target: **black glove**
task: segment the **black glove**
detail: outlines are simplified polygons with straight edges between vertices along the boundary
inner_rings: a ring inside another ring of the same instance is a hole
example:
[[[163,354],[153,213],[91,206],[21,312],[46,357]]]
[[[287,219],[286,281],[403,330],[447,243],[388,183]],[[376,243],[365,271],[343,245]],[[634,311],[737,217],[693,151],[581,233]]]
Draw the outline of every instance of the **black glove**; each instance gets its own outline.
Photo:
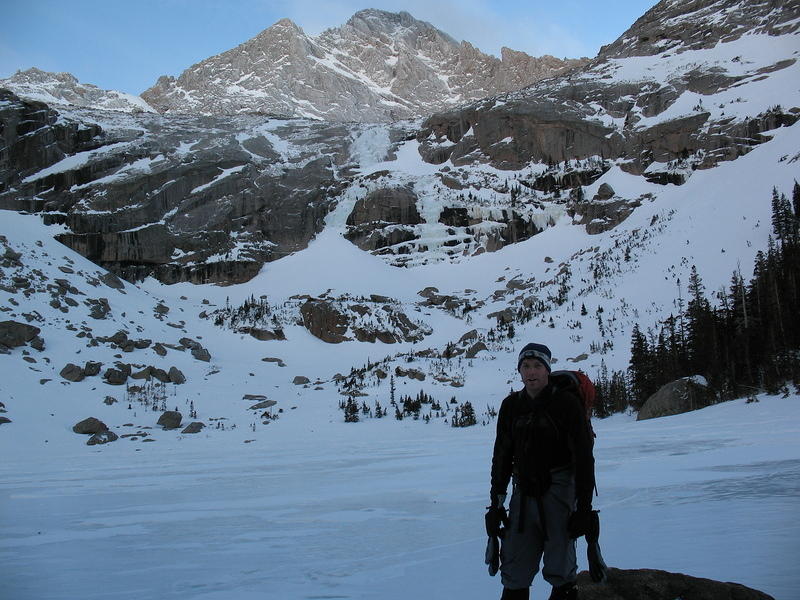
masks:
[[[500,537],[501,535],[502,527],[508,525],[508,519],[506,509],[502,506],[493,505],[493,506],[488,507],[485,517],[485,523],[487,535],[490,537]]]
[[[491,576],[495,576],[499,569],[500,563],[500,543],[498,537],[494,536],[490,536],[488,539],[485,554],[485,564],[488,565],[488,571]]]
[[[579,509],[572,513],[569,518],[567,528],[569,537],[575,539],[576,539],[585,535],[590,531],[594,512],[589,509]]]

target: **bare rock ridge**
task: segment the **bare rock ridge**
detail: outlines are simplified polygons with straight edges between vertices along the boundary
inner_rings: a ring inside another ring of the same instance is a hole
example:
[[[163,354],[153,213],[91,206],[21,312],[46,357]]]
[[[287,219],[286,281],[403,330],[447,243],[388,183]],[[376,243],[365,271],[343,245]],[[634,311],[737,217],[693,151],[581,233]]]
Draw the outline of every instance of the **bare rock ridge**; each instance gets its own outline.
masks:
[[[143,100],[137,96],[113,90],[103,90],[94,85],[79,82],[76,77],[69,73],[57,73],[45,72],[35,67],[16,73],[10,77],[0,81],[0,87],[12,89],[19,96],[53,105],[68,105],[106,110],[137,113],[142,112],[156,112]]]
[[[587,59],[562,60],[549,56],[536,58],[504,47],[501,59],[485,54],[467,42],[459,42],[425,22],[419,21],[406,12],[394,13],[369,9],[358,12],[343,26],[327,30],[317,37],[309,36],[289,19],[283,19],[241,45],[189,67],[178,77],[162,76],[154,86],[142,93],[142,99],[161,112],[216,114],[255,113],[304,117],[334,121],[384,122],[422,116],[433,111],[523,87],[539,80],[585,64]]]

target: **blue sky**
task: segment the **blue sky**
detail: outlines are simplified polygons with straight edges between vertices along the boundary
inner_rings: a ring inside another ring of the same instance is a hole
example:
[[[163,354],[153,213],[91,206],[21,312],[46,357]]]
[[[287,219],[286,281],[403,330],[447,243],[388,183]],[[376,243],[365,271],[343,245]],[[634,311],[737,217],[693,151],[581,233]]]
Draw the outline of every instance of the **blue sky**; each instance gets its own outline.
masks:
[[[177,75],[194,63],[234,47],[283,18],[290,18],[312,36],[327,28],[339,26],[360,9],[377,8],[394,12],[405,10],[418,19],[427,21],[456,39],[468,41],[485,52],[499,56],[502,45],[537,56],[547,54],[562,57],[594,56],[602,45],[612,42],[653,5],[656,0],[529,0],[525,1],[449,0],[292,0],[134,0],[2,0],[3,33],[0,39],[0,78],[11,76],[17,70],[35,67],[48,71],[73,73],[83,83],[138,94],[154,84],[161,74]]]

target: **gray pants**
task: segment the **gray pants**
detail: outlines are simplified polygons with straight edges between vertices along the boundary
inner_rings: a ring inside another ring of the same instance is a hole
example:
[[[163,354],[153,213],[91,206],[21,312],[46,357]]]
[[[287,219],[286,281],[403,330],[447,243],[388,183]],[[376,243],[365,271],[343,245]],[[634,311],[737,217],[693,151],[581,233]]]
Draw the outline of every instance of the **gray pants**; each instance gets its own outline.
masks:
[[[518,589],[530,587],[543,558],[542,575],[547,582],[556,587],[576,581],[577,575],[576,548],[575,540],[570,538],[567,532],[567,523],[574,506],[575,498],[574,476],[570,469],[552,472],[552,484],[541,500],[547,536],[545,540],[537,499],[521,495],[515,485],[509,508],[509,527],[506,531],[501,545],[501,578],[503,586],[510,589]],[[522,532],[518,525],[524,510]]]

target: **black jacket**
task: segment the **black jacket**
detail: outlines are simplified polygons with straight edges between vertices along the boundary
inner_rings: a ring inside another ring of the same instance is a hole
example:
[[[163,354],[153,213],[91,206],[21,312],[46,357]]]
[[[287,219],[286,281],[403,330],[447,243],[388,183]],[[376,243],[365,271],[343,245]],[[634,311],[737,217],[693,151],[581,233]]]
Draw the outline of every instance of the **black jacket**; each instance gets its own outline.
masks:
[[[522,453],[523,433],[519,424],[530,419],[529,415],[537,411],[539,416],[535,420],[536,466],[547,471],[563,468],[572,468],[575,473],[577,509],[591,510],[592,495],[595,484],[594,471],[593,442],[583,405],[576,392],[554,386],[552,379],[550,384],[539,393],[535,399],[531,399],[524,389],[511,394],[503,400],[498,416],[496,437],[493,454],[491,474],[491,497],[505,493],[513,473],[516,482],[523,474],[519,472]]]

